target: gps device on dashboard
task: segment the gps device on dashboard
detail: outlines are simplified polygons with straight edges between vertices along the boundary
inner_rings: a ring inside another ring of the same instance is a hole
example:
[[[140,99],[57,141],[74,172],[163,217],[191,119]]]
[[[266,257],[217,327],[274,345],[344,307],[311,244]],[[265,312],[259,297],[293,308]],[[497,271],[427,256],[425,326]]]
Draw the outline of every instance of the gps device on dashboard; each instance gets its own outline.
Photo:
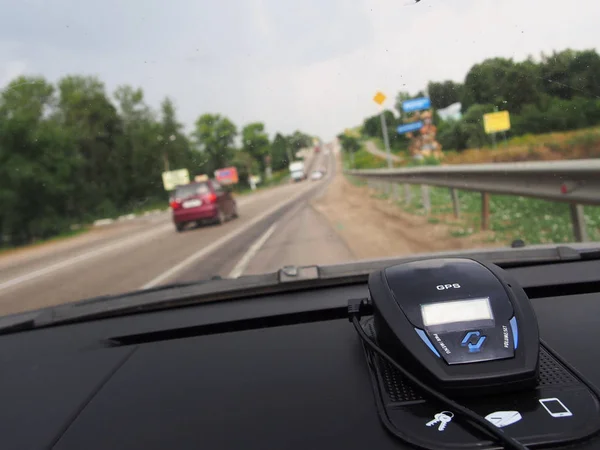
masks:
[[[487,394],[535,387],[538,379],[540,342],[536,316],[526,293],[505,271],[494,265],[466,258],[438,258],[404,263],[372,273],[368,282],[374,310],[374,323],[380,346],[396,359],[398,363],[440,390],[467,395]]]

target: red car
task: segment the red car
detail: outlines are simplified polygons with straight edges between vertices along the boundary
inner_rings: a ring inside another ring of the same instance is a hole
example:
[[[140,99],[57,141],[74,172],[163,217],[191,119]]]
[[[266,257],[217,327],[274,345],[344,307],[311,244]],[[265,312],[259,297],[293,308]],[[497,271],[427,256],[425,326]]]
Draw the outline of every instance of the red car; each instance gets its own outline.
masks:
[[[173,221],[178,232],[182,231],[187,224],[193,222],[199,224],[207,222],[211,222],[221,224],[227,220],[238,216],[236,202],[231,193],[225,189],[215,180],[209,180],[204,182],[195,182],[177,187],[171,198],[170,204],[172,211]]]

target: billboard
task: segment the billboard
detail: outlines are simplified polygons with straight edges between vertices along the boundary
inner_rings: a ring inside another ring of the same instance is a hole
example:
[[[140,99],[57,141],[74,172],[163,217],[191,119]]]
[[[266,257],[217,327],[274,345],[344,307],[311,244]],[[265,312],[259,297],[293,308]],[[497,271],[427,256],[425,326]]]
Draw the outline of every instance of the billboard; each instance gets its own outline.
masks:
[[[219,169],[214,172],[215,178],[220,184],[225,185],[237,184],[239,180],[237,171],[236,167],[226,167],[228,168]]]
[[[511,127],[510,122],[509,111],[498,111],[500,112],[489,113],[483,115],[484,125],[485,132],[488,134],[505,131],[509,130]]]
[[[174,190],[176,186],[181,185],[189,184],[189,171],[186,169],[179,169],[181,170],[176,170],[164,172],[162,174],[163,185],[165,190],[168,191]]]

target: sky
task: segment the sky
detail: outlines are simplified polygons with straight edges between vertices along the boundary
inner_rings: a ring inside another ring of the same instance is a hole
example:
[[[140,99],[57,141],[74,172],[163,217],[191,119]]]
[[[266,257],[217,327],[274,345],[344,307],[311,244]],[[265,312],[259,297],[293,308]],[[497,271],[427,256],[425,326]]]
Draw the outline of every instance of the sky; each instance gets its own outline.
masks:
[[[122,83],[143,88],[146,102],[157,110],[163,97],[169,96],[176,105],[179,119],[189,132],[198,116],[206,112],[226,115],[240,127],[254,121],[263,121],[271,135],[277,132],[290,133],[297,129],[327,140],[380,110],[372,99],[377,90],[389,96],[384,106],[392,109],[397,91],[417,92],[425,88],[428,81],[463,80],[470,67],[488,57],[504,56],[519,60],[565,48],[582,49],[598,48],[600,41],[597,22],[600,15],[600,3],[596,0],[526,0],[422,0],[417,5],[408,0],[172,0],[168,2],[161,0],[0,0],[0,87],[19,75],[41,75],[53,82],[70,73],[99,76],[110,94]]]

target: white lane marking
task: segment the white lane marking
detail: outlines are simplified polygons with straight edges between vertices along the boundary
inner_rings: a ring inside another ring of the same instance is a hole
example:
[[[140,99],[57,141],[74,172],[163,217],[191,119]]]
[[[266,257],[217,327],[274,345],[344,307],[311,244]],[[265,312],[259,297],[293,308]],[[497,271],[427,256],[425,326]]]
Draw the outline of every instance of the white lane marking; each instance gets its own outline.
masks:
[[[245,270],[252,259],[270,237],[276,229],[277,223],[274,223],[262,236],[257,239],[239,261],[230,273],[228,278],[237,278],[242,275]]]
[[[228,278],[237,278],[243,274],[250,262],[262,247],[266,241],[270,238],[278,224],[282,221],[288,220],[283,218],[271,226],[262,236],[257,239],[236,265],[229,275]],[[285,218],[289,217],[293,217],[302,209],[306,207],[306,202],[304,201],[298,205],[298,206],[287,212]]]
[[[81,262],[101,255],[117,249],[121,249],[141,242],[172,228],[172,223],[133,237],[129,237],[80,255],[34,271],[0,283],[0,291],[40,277]]]
[[[139,289],[147,289],[156,286],[161,283],[170,278],[187,267],[187,266],[204,257],[220,247],[230,240],[244,233],[257,223],[298,198],[310,190],[310,188],[302,190],[294,196],[279,203],[262,214],[243,225],[198,251],[179,263],[148,282]]]

